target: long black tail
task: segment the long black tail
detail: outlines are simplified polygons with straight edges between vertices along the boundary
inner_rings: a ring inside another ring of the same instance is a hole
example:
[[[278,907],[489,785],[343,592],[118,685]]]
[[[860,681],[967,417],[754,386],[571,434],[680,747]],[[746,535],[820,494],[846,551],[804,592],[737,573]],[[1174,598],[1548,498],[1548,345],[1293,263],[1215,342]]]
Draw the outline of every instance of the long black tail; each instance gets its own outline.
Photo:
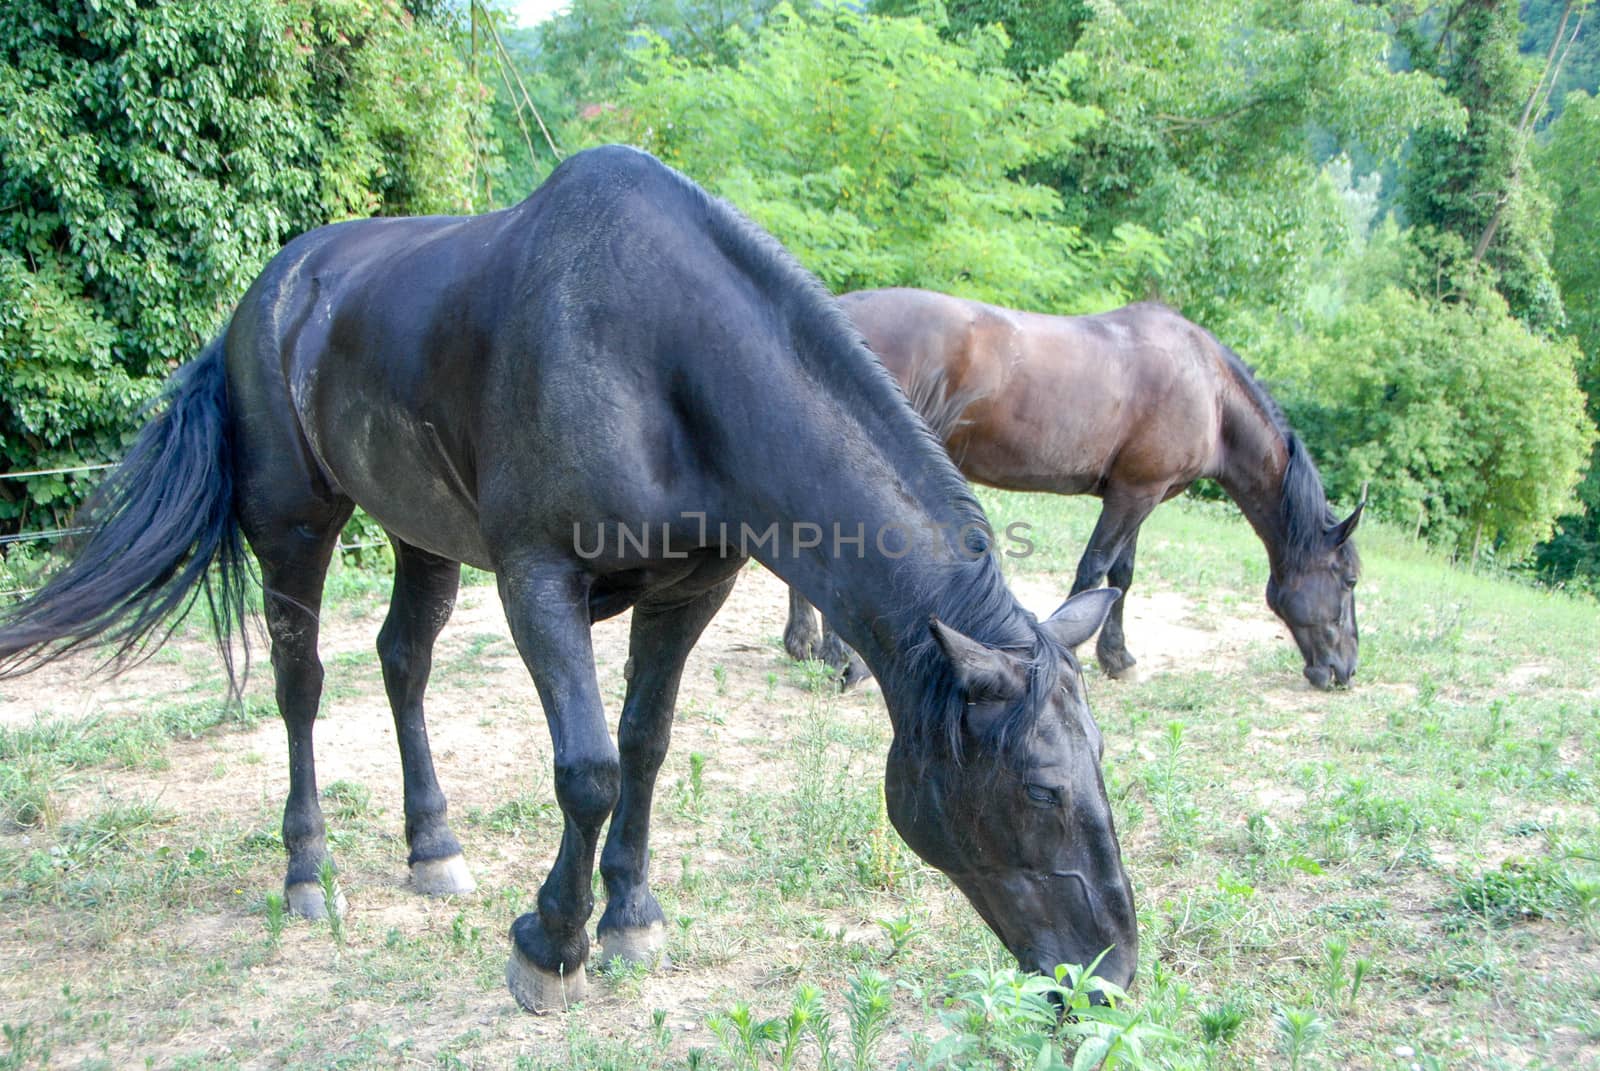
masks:
[[[0,677],[25,673],[85,647],[108,649],[108,663],[119,669],[155,651],[205,592],[229,681],[237,685],[231,636],[244,614],[250,569],[233,509],[233,469],[221,338],[173,376],[163,393],[164,408],[142,428],[128,454],[83,509],[88,529],[73,560],[29,599],[0,612]]]

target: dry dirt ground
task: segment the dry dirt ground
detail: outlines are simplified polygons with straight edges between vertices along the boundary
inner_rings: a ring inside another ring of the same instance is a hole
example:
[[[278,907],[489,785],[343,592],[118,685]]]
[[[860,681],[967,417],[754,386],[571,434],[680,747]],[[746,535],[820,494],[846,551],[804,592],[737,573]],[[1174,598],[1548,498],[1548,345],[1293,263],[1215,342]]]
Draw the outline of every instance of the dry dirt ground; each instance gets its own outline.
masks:
[[[274,954],[250,954],[263,940],[262,898],[281,874],[281,855],[241,876],[237,885],[143,918],[13,903],[0,930],[0,1023],[60,1022],[74,987],[105,1026],[58,1027],[51,1067],[99,1058],[114,1066],[167,1063],[208,1051],[225,1064],[276,1065],[309,1008],[320,1018],[296,1059],[313,1064],[328,1038],[380,1030],[397,1066],[432,1065],[444,1050],[468,1052],[475,1066],[500,1066],[515,1055],[561,1044],[571,1020],[521,1015],[494,976],[504,956],[504,928],[542,879],[555,849],[555,816],[546,812],[524,836],[482,837],[462,817],[519,798],[550,800],[550,745],[535,692],[512,645],[494,587],[467,587],[440,642],[428,699],[429,726],[441,783],[478,884],[485,932],[461,943],[480,963],[476,984],[454,989],[451,974],[424,999],[405,1000],[405,979],[351,987],[324,928],[291,924]],[[809,693],[780,650],[786,597],[778,579],[752,566],[690,657],[671,758],[663,773],[653,847],[657,875],[685,872],[692,832],[660,801],[685,778],[685,754],[705,755],[705,792],[721,799],[793,774],[783,746]],[[437,941],[463,918],[460,902],[419,898],[406,891],[397,748],[372,649],[384,600],[353,597],[330,610],[321,635],[328,690],[316,731],[319,783],[365,785],[393,835],[388,863],[341,860],[353,942],[345,958],[396,940]],[[254,727],[170,742],[162,762],[80,770],[52,800],[57,825],[124,803],[150,803],[168,815],[158,834],[182,851],[206,830],[243,827],[274,835],[287,786],[284,733],[276,718],[264,717]],[[656,1008],[683,1043],[707,1045],[706,1013],[755,996],[775,977],[794,978],[784,936],[730,931],[722,948],[717,934],[698,934],[673,969],[598,991],[583,1012],[586,1031],[643,1035]],[[23,727],[43,718],[119,718],[165,704],[201,701],[222,687],[205,638],[190,630],[155,658],[112,680],[96,677],[83,659],[0,685],[0,726]],[[1160,675],[1175,665],[1236,669],[1261,645],[1288,641],[1286,630],[1254,599],[1235,600],[1228,617],[1197,617],[1184,595],[1145,589],[1130,600],[1127,630],[1146,675]],[[613,727],[622,692],[629,618],[625,615],[594,628],[598,668]],[[880,697],[870,683],[837,701],[840,720],[887,740]],[[1049,613],[1063,595],[1061,578],[1026,574],[1013,583],[1020,599],[1037,614]],[[936,878],[925,892],[927,917],[967,919],[971,909]],[[840,917],[845,940],[883,941],[871,917]],[[265,660],[258,659],[249,691],[258,699],[271,696]],[[1299,703],[1304,685],[1285,679],[1272,687],[1284,703]],[[243,964],[249,977],[220,986],[215,973]],[[40,832],[12,829],[0,834],[15,849]],[[715,870],[715,846],[699,853],[694,865]],[[867,779],[882,776],[876,757],[854,772]],[[339,817],[325,801],[337,854]],[[1093,675],[1090,691],[1118,687]]]

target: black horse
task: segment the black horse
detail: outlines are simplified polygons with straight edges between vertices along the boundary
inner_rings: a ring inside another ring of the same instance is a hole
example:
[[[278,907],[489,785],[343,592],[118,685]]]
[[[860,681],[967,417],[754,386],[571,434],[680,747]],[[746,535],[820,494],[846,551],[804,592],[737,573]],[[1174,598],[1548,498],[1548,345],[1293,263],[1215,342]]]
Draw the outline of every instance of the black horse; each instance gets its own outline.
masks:
[[[885,772],[888,813],[912,849],[952,878],[1026,969],[1089,961],[1109,947],[1100,971],[1119,985],[1131,980],[1138,946],[1134,910],[1098,765],[1102,744],[1070,649],[1099,627],[1116,592],[1087,592],[1041,622],[1020,607],[1001,580],[983,515],[943,451],[822,288],[758,228],[646,154],[612,146],[574,156],[522,205],[480,217],[359,221],[322,228],[290,242],[248,290],[225,333],[174,378],[165,410],[148,424],[106,488],[82,552],[44,590],[0,621],[0,670],[21,672],[84,645],[108,645],[119,659],[145,650],[168,617],[205,591],[227,651],[229,621],[243,612],[247,542],[259,562],[278,703],[289,737],[290,789],[284,815],[288,903],[302,915],[326,911],[317,873],[328,858],[311,742],[323,675],[316,648],[322,584],[340,529],[358,503],[390,532],[397,560],[394,596],[377,644],[401,748],[412,881],[429,894],[471,888],[430,758],[422,706],[434,640],[452,610],[461,561],[494,571],[516,643],[534,679],[554,743],[555,788],[566,831],[534,911],[516,920],[507,983],[522,1005],[557,1008],[584,992],[593,865],[603,823],[612,820],[600,861],[608,902],[597,927],[603,957],[651,960],[665,938],[662,911],[646,885],[651,797],[686,656],[751,554],[823,608],[881,681],[894,732]],[[632,607],[632,668],[615,745],[605,723],[591,650],[590,623]]]

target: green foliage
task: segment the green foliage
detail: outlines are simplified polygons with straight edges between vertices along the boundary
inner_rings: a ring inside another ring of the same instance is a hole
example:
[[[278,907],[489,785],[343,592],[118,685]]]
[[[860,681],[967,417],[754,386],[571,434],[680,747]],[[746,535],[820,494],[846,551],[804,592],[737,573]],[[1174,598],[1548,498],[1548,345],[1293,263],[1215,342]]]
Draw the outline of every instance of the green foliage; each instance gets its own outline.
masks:
[[[226,0],[141,4],[133,0],[17,1],[0,7],[0,344],[0,468],[30,468],[104,460],[117,454],[140,402],[217,328],[262,263],[290,236],[331,219],[380,211],[463,210],[471,184],[464,116],[475,106],[447,42],[434,27],[417,25],[393,0]],[[60,518],[77,495],[55,478],[0,484],[0,521],[18,522],[31,504]]]
[[[1129,1011],[1126,994],[1116,985],[1094,975],[1099,959],[1085,968],[1072,965],[1058,966],[1053,977],[977,969],[967,970],[951,978],[959,987],[939,1016],[948,1033],[933,1044],[913,1065],[920,1068],[990,1069],[1024,1067],[1045,1071],[1086,1071],[1093,1069],[1140,1071],[1171,1066],[1160,1049],[1180,1040],[1171,1030],[1150,1020],[1147,1011]],[[1069,1064],[1063,1060],[1062,1042],[1076,1046]]]
[[[948,36],[959,37],[981,27],[997,24],[1004,27],[1010,40],[1005,56],[1005,65],[1024,78],[1037,70],[1047,68],[1073,47],[1093,11],[1087,0],[951,0],[944,7],[947,19],[944,29]],[[894,15],[918,14],[929,10],[926,0],[878,0],[869,7],[878,14]]]
[[[1322,250],[1343,240],[1343,209],[1319,179],[1308,136],[1313,127],[1380,157],[1394,156],[1421,120],[1459,126],[1459,113],[1441,98],[1430,78],[1390,70],[1388,37],[1379,10],[1336,0],[1286,4],[1270,0],[1099,0],[1074,53],[1086,61],[1074,70],[1073,99],[1100,108],[1106,120],[1055,160],[1053,181],[1091,234],[1131,221],[1163,236],[1188,235],[1172,248],[1173,270],[1150,283],[1186,314],[1223,335],[1243,310],[1293,309],[1313,279],[1312,270]]]
[[[1547,55],[1558,28],[1563,31],[1562,43],[1556,54],[1560,64],[1548,92],[1552,119],[1559,116],[1570,93],[1580,90],[1592,94],[1600,91],[1600,34],[1594,31],[1594,10],[1589,0],[1526,0],[1520,5],[1523,21],[1520,48],[1525,55],[1542,57]],[[1569,17],[1565,27],[1560,24],[1564,12]]]
[[[1414,135],[1402,205],[1421,245],[1447,271],[1456,262],[1451,237],[1473,250],[1471,263],[1484,262],[1496,269],[1496,285],[1515,315],[1540,331],[1550,331],[1562,322],[1561,300],[1545,256],[1549,243],[1549,205],[1526,175],[1531,116],[1525,113],[1539,73],[1523,61],[1516,47],[1520,27],[1517,5],[1509,0],[1458,0],[1401,21],[1400,34],[1411,43],[1413,62],[1443,78],[1446,92],[1466,110],[1467,122],[1463,130],[1425,121]],[[1448,29],[1433,41],[1418,21],[1431,11]]]
[[[1002,62],[1009,41],[998,28],[984,27],[959,40],[945,40],[922,19],[866,16],[839,4],[796,10],[785,4],[775,9],[736,68],[702,66],[674,53],[666,41],[656,37],[615,110],[593,133],[636,142],[734,202],[774,233],[834,290],[911,284],[1014,304],[1070,311],[1105,306],[1122,298],[1124,278],[1164,260],[1158,239],[1138,227],[1122,227],[1099,247],[1059,220],[1061,200],[1054,190],[1017,177],[1021,167],[1067,148],[1096,121],[1097,113],[1068,99],[1068,84],[1082,63],[1068,58],[1022,83]]]
[[[1600,187],[1593,179],[1600,170],[1600,100],[1587,94],[1574,93],[1559,118],[1550,127],[1548,142],[1536,157],[1540,177],[1555,208],[1551,262],[1566,309],[1568,329],[1583,353],[1578,369],[1580,386],[1588,394],[1590,419],[1600,423]],[[1551,579],[1600,578],[1600,456],[1591,455],[1588,474],[1578,493],[1584,513],[1563,517],[1557,534],[1539,553],[1540,570]]]
[[[1462,551],[1478,546],[1497,547],[1513,560],[1549,534],[1556,517],[1572,508],[1573,492],[1595,436],[1572,370],[1579,354],[1570,342],[1548,340],[1530,332],[1487,293],[1477,302],[1445,302],[1392,286],[1300,334],[1264,348],[1262,363],[1272,379],[1286,384],[1280,394],[1293,422],[1313,445],[1333,497],[1349,500],[1370,480],[1373,511]]]

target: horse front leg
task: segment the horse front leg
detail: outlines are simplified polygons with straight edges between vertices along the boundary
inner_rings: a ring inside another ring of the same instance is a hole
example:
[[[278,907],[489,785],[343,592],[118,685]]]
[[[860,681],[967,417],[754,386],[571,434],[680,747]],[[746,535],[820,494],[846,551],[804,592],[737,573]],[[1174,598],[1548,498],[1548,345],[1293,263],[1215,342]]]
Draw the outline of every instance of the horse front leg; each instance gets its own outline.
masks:
[[[614,959],[653,966],[664,960],[665,916],[648,887],[649,831],[654,785],[661,764],[667,752],[676,698],[686,658],[706,626],[732,589],[740,563],[736,559],[717,569],[709,586],[662,602],[642,602],[635,607],[630,636],[631,673],[618,731],[622,779],[619,797],[600,862],[608,903],[597,927],[601,964]]]
[[[437,896],[472,892],[476,886],[463,858],[460,845],[447,823],[447,803],[436,777],[426,727],[423,702],[431,668],[434,645],[453,608],[459,585],[460,565],[394,539],[396,571],[389,613],[378,637],[377,646],[385,686],[394,719],[403,772],[405,825],[412,887],[420,893]]]
[[[585,927],[593,909],[592,877],[599,831],[619,798],[620,760],[606,725],[595,669],[590,635],[589,578],[570,566],[502,562],[498,583],[512,633],[538,691],[553,743],[555,793],[564,818],[564,832],[556,860],[537,897],[537,909],[518,918],[511,928],[512,949],[507,968],[507,985],[522,1007],[535,1012],[560,1010],[585,996],[589,943]]]

